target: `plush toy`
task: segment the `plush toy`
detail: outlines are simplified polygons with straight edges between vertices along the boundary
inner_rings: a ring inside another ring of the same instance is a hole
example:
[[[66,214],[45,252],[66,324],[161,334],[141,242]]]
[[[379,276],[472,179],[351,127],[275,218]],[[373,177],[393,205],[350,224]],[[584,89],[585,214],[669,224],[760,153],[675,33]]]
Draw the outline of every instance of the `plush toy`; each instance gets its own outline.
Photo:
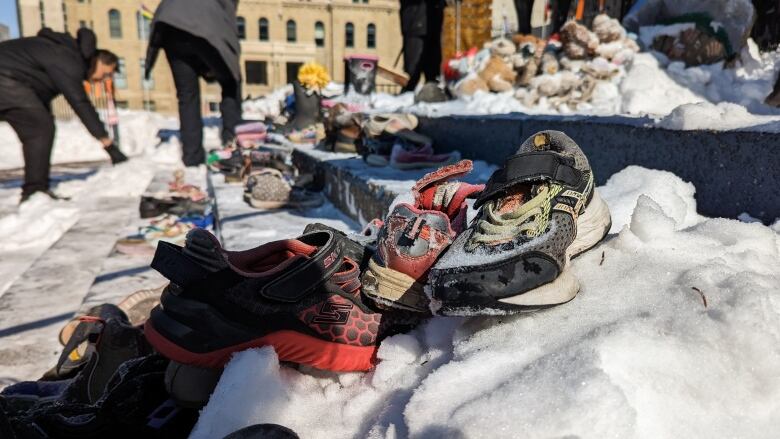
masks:
[[[551,75],[557,73],[560,69],[560,65],[556,56],[552,51],[547,51],[542,55],[541,62],[541,70],[543,74],[549,74]]]
[[[611,18],[605,14],[600,14],[593,18],[592,27],[593,33],[595,33],[601,43],[608,43],[620,40],[626,37],[626,32],[617,19]]]
[[[567,57],[574,59],[582,59],[595,54],[599,44],[599,38],[585,27],[573,21],[568,21],[562,28],[560,32],[563,50]]]
[[[511,61],[514,68],[518,73],[517,84],[523,86],[528,85],[533,78],[537,75],[542,59],[545,46],[545,41],[532,35],[515,34],[512,39],[518,48],[517,53],[511,57]]]
[[[489,48],[491,55],[500,57],[506,60],[508,60],[512,55],[516,53],[516,48],[515,43],[505,38],[498,38],[489,43]]]
[[[510,64],[505,61],[499,56],[494,55],[490,57],[486,64],[478,74],[485,82],[490,90],[494,92],[503,92],[512,89],[514,83],[517,75]]]

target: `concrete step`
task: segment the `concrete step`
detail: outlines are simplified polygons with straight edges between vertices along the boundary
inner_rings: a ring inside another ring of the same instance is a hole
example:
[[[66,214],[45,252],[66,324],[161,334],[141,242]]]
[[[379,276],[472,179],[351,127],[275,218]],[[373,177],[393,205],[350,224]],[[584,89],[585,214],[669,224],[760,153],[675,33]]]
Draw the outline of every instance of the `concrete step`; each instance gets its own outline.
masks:
[[[375,218],[384,219],[393,201],[401,194],[408,193],[418,179],[436,169],[400,170],[388,167],[370,167],[360,157],[353,154],[339,154],[304,148],[296,148],[293,154],[293,161],[302,172],[314,173],[316,184],[322,187],[324,192],[333,204],[347,215],[362,225]],[[474,171],[461,180],[471,183],[485,183],[496,167],[478,159],[474,164]]]

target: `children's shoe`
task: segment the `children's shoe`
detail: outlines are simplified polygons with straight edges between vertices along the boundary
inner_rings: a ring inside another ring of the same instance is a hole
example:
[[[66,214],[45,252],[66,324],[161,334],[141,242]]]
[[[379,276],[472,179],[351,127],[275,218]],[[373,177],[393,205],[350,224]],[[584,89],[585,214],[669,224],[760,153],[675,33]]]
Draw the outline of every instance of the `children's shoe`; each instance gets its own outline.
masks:
[[[427,137],[413,131],[406,131],[397,132],[397,141],[394,145],[390,157],[390,166],[399,169],[417,169],[446,166],[453,164],[460,160],[460,154],[457,150],[446,154],[435,154],[432,145],[432,141]]]
[[[255,208],[262,209],[301,208],[317,207],[323,204],[324,198],[320,192],[313,192],[303,188],[290,185],[281,172],[276,169],[266,168],[254,172],[248,177],[244,195],[245,201]]]
[[[184,242],[185,237],[188,232],[196,227],[192,224],[187,222],[179,221],[178,217],[171,215],[166,215],[158,219],[153,220],[149,226],[140,228],[138,233],[119,240],[116,245],[116,250],[122,254],[140,256],[152,255],[157,245],[160,241],[164,241],[176,243]]]
[[[465,160],[456,164],[442,168],[423,177],[412,189],[414,200],[412,204],[402,203],[395,206],[388,216],[379,232],[376,251],[362,278],[365,294],[381,305],[421,312],[428,312],[428,300],[423,291],[429,270],[440,256],[466,226],[467,198],[473,196],[483,189],[483,185],[474,185],[448,180],[465,175],[472,170],[472,162]]]
[[[191,231],[184,248],[161,242],[151,266],[172,281],[162,295],[160,306],[154,309],[145,326],[145,334],[156,350],[166,357],[178,363],[210,368],[222,368],[235,352],[255,347],[273,346],[280,360],[336,371],[363,371],[373,367],[379,339],[388,328],[381,315],[361,302],[359,270],[354,260],[344,257],[346,243],[341,235],[326,231],[307,234],[295,239],[272,242],[250,250],[234,252],[224,250],[214,236],[202,229]]]
[[[493,175],[475,204],[480,210],[474,222],[452,245],[430,272],[431,309],[440,315],[493,315],[540,309],[564,303],[574,298],[579,289],[579,284],[570,267],[570,258],[590,249],[604,238],[611,226],[610,210],[594,189],[594,177],[587,159],[576,143],[561,131],[543,131],[530,137]]]

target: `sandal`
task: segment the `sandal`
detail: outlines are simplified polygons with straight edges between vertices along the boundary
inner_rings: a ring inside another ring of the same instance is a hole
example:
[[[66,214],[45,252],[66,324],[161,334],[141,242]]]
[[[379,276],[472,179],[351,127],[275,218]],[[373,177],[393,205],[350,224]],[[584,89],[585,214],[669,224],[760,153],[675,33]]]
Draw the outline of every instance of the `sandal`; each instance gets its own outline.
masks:
[[[323,204],[323,197],[321,193],[313,192],[297,186],[291,186],[279,170],[271,168],[265,168],[254,172],[248,177],[245,191],[244,198],[252,207],[263,209],[298,208],[317,207]]]

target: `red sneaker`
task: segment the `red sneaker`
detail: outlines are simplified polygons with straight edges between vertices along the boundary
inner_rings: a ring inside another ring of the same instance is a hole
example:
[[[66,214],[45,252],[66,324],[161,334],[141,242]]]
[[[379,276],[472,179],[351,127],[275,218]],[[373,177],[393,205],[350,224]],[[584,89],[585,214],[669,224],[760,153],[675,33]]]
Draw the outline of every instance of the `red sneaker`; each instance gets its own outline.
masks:
[[[428,312],[428,300],[423,291],[423,286],[427,281],[427,274],[438,258],[466,226],[467,198],[474,196],[484,189],[484,185],[473,185],[465,183],[447,181],[453,178],[465,175],[472,170],[472,161],[464,160],[453,165],[447,166],[428,174],[418,181],[412,190],[415,204],[399,203],[388,216],[379,234],[376,252],[362,278],[364,293],[380,304],[421,312]]]

